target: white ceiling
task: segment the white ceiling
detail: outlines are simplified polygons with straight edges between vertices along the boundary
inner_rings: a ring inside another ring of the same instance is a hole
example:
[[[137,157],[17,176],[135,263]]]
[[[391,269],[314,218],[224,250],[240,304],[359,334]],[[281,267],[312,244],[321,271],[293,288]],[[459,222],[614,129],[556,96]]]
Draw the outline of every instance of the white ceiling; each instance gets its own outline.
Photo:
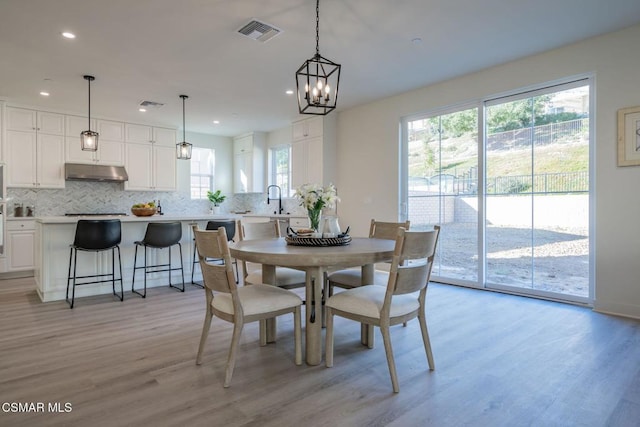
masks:
[[[285,89],[295,89],[295,70],[315,53],[315,0],[0,0],[0,97],[8,102],[86,115],[87,105],[87,83],[81,76],[92,73],[97,79],[92,84],[92,116],[179,127],[183,124],[180,94],[186,94],[186,130],[229,136],[248,131],[269,131],[283,127],[299,117],[295,97],[285,95]],[[322,0],[320,4],[320,54],[342,65],[338,110],[451,78],[635,24],[640,22],[640,0]],[[237,30],[253,17],[282,29],[283,33],[264,44],[237,34]],[[136,106],[144,99],[166,104],[159,109],[140,114]],[[67,29],[77,34],[76,40],[64,40],[60,34]],[[52,93],[47,99],[38,94],[44,87]]]

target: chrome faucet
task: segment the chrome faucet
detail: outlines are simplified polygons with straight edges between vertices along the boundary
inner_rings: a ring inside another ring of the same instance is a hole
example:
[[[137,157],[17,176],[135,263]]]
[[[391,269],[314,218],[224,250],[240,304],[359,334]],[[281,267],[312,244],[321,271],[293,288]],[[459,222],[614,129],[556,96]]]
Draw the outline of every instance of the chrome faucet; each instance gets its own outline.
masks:
[[[267,204],[270,204],[270,200],[278,200],[279,204],[278,210],[278,214],[282,214],[283,210],[282,205],[282,192],[281,188],[277,185],[269,185],[267,188]],[[270,189],[273,187],[278,189],[278,195],[277,199],[275,198],[271,198],[270,195]]]

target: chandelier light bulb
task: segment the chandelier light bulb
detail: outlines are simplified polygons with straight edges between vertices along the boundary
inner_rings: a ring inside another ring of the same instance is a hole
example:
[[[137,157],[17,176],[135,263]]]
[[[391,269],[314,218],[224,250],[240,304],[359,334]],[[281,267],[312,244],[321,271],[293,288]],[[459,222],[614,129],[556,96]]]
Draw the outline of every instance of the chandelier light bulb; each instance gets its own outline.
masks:
[[[319,91],[322,91],[323,84],[321,80],[318,80],[316,85]]]

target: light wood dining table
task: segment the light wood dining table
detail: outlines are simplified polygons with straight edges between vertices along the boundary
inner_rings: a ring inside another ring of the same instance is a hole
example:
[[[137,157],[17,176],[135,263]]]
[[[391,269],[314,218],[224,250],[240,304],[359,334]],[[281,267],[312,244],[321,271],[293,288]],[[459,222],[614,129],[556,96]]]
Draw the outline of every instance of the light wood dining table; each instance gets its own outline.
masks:
[[[362,266],[362,285],[372,284],[374,275],[374,263],[388,261],[392,259],[395,242],[391,240],[355,237],[349,244],[341,246],[296,246],[287,244],[284,238],[247,240],[230,244],[230,253],[233,258],[262,264],[263,281],[268,284],[275,284],[275,266],[281,266],[304,270],[306,274],[305,298],[306,302],[305,329],[305,340],[306,362],[310,365],[319,365],[322,360],[322,291],[325,272],[330,270]],[[275,342],[275,319],[269,322],[265,330],[261,327],[261,334],[266,334],[266,342]],[[373,346],[373,328],[363,325],[361,340],[364,345]]]

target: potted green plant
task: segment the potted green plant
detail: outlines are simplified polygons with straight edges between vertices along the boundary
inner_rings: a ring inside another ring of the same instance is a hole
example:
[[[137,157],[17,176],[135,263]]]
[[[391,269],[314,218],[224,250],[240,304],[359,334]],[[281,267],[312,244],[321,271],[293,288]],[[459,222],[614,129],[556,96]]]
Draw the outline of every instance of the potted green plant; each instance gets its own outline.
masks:
[[[220,190],[216,190],[215,192],[208,191],[207,196],[209,200],[213,205],[212,209],[214,214],[215,214],[219,213],[220,209],[220,205],[226,198],[226,196],[222,194]]]

